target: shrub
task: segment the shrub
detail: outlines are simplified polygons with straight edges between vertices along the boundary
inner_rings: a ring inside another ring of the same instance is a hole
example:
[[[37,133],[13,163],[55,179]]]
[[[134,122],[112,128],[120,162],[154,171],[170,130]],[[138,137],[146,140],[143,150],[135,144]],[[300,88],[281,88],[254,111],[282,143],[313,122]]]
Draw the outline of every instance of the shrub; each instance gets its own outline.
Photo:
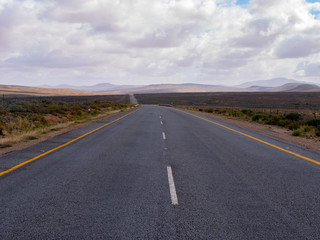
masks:
[[[35,136],[29,136],[25,138],[28,140],[32,140],[39,139]]]
[[[276,114],[271,114],[273,115],[270,115],[267,117],[266,124],[274,125],[278,125],[279,121],[283,118],[281,116]]]
[[[320,119],[314,118],[312,119],[310,119],[306,121],[306,125],[313,126],[317,127],[320,126]]]
[[[240,112],[234,112],[233,111],[232,116],[239,118],[243,116],[244,115],[242,111]]]
[[[300,114],[296,112],[292,112],[292,113],[285,114],[284,117],[285,119],[293,121],[299,121],[297,120],[301,119],[301,114]]]
[[[98,115],[99,113],[100,112],[95,110],[91,112],[91,115],[94,116]]]
[[[260,119],[264,120],[266,116],[265,114],[261,113],[256,113],[252,116],[252,120],[255,121],[259,121]]]
[[[23,105],[14,104],[10,104],[8,108],[10,109],[8,110],[12,113],[19,112],[26,112],[26,109],[21,106]]]
[[[301,136],[302,134],[301,130],[300,129],[296,129],[298,130],[293,131],[292,135],[295,136]]]
[[[299,128],[300,126],[301,125],[297,122],[290,122],[287,126],[290,130],[294,130]]]
[[[284,127],[288,125],[288,122],[287,121],[282,119],[282,120],[279,121],[277,125],[283,127]]]
[[[76,116],[81,116],[83,114],[81,110],[79,109],[73,109],[70,113],[71,115]]]
[[[312,126],[303,126],[303,132],[309,132],[313,130],[315,128]]]
[[[246,115],[251,116],[253,115],[253,111],[249,109],[245,109],[241,110],[242,113]]]
[[[38,122],[42,123],[43,124],[47,124],[47,121],[44,116],[40,115],[38,115],[38,114],[34,116],[32,120]]]
[[[217,109],[216,108],[215,113],[220,114],[225,114],[227,111],[224,109]]]

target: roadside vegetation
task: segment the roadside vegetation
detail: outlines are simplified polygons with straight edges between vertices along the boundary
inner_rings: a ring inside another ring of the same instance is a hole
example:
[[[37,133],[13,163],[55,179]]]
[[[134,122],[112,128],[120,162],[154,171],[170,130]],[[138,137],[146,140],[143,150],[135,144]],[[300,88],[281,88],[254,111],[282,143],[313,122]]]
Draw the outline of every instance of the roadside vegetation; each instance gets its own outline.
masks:
[[[126,110],[133,107],[133,105],[121,103],[111,102],[100,97],[99,100],[92,98],[81,97],[69,99],[65,97],[63,98],[25,98],[12,98],[2,102],[0,106],[0,148],[8,147],[18,142],[37,139],[40,135],[67,127],[73,124],[81,123],[90,120],[101,118],[112,113]]]
[[[140,104],[153,104],[166,105],[170,104],[178,107],[215,114],[223,115],[229,117],[255,122],[262,124],[278,126],[291,130],[293,136],[300,136],[308,138],[316,138],[320,137],[320,118],[319,114],[320,96],[320,92],[242,92],[238,93],[232,92],[206,92],[202,93],[169,93],[147,94],[134,94]]]
[[[292,136],[300,136],[310,138],[320,137],[320,119],[316,115],[304,114],[297,112],[291,112],[281,113],[277,110],[278,113],[273,112],[267,113],[262,111],[258,111],[249,109],[236,109],[204,107],[205,108],[193,107],[183,107],[186,109],[199,111],[213,114],[217,114],[238,119],[241,119],[249,121],[256,122],[261,124],[272,125],[286,128],[292,131]]]

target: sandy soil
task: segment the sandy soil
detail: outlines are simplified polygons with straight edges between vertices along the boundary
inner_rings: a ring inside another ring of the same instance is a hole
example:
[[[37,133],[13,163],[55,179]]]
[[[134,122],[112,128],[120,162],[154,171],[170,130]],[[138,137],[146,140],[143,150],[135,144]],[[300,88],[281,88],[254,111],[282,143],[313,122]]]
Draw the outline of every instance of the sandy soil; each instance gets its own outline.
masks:
[[[100,120],[109,118],[119,113],[120,111],[121,110],[117,110],[109,113],[109,115],[105,116],[105,115],[92,120],[90,120],[86,122],[77,124],[73,124],[65,128],[60,129],[56,131],[51,131],[38,137],[38,139],[32,140],[26,140],[22,142],[14,144],[10,147],[0,149],[0,156],[10,152],[26,148],[33,145],[47,140],[54,137],[65,133],[88,125],[94,122],[100,121]]]
[[[309,148],[316,150],[320,150],[320,142],[319,138],[317,139],[307,139],[302,137],[298,137],[292,136],[292,131],[287,129],[275,126],[265,125],[254,122],[251,122],[239,119],[230,118],[230,117],[213,114],[200,112],[198,111],[190,111],[192,112],[210,117],[214,119],[216,119],[224,121],[228,123],[232,124],[248,129],[267,135],[280,139]]]

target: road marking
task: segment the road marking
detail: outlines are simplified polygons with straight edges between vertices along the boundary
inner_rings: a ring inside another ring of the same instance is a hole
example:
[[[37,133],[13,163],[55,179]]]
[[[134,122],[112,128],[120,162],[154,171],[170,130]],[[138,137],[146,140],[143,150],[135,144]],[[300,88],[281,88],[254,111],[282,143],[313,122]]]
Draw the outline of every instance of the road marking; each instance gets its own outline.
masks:
[[[203,120],[214,124],[224,128],[242,135],[254,140],[272,147],[300,158],[316,164],[320,166],[320,162],[307,157],[301,155],[285,149],[275,145],[262,140],[254,137],[250,135],[244,133],[228,127],[224,125],[218,123],[207,119],[196,115],[182,110],[179,110],[184,113],[198,118]]]
[[[172,170],[171,166],[167,166],[168,179],[170,192],[171,199],[172,205],[178,205],[178,200],[175,186],[173,177]]]
[[[163,125],[163,122],[161,120],[161,125]]]
[[[93,130],[78,137],[68,142],[61,145],[35,157],[28,160],[13,167],[9,169],[2,172],[0,172],[0,176],[2,176],[15,170],[29,163],[53,152],[70,144],[76,141],[105,127],[126,117],[136,112],[141,109],[138,109],[123,116],[110,122],[99,127]]]
[[[164,132],[162,132],[163,138],[165,140],[166,140],[166,136]]]

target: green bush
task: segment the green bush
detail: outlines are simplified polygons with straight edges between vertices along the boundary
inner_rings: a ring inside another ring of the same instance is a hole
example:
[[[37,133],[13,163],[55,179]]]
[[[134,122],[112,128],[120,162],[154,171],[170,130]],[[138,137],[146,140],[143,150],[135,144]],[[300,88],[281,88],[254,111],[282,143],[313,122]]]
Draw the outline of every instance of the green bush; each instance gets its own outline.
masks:
[[[306,125],[313,126],[317,127],[320,126],[320,119],[314,118],[312,119],[310,119],[306,121]]]
[[[25,140],[34,140],[39,138],[35,136],[29,136],[25,138],[27,139]]]
[[[10,104],[8,107],[8,108],[11,113],[20,112],[26,112],[26,111],[25,107],[24,109],[22,105],[14,104]]]
[[[40,115],[38,115],[38,114],[34,116],[32,120],[38,122],[42,123],[43,124],[47,124],[47,121],[44,116]]]
[[[244,115],[242,111],[241,112],[235,111],[237,112],[233,112],[232,115],[234,117],[240,118],[244,116],[242,115]]]
[[[298,130],[293,131],[292,135],[295,136],[301,136],[302,135],[302,131],[300,129],[296,129]]]
[[[91,112],[92,117],[93,116],[97,116],[99,113],[100,112],[95,110]]]
[[[268,115],[265,123],[271,125],[278,125],[279,121],[283,119],[282,118],[280,115],[276,114],[271,114],[273,115]]]
[[[297,121],[301,119],[301,114],[300,114],[296,112],[292,112],[292,113],[285,114],[284,117],[285,119],[293,121]]]
[[[84,113],[80,110],[82,109],[73,109],[70,113],[71,115],[76,116],[80,116]]]
[[[297,122],[292,121],[292,123],[291,121],[288,125],[287,123],[287,128],[291,130],[295,130],[299,128],[300,126],[301,125]]]
[[[304,126],[303,129],[304,132],[309,132],[313,130],[315,128],[312,126]]]
[[[284,119],[280,120],[279,120],[277,125],[283,127],[287,126],[288,125],[288,121],[286,120],[282,120]]]
[[[256,113],[252,116],[252,120],[255,121],[265,120],[266,116],[265,114],[261,113]]]
[[[242,113],[246,115],[251,116],[253,115],[253,111],[249,109],[245,109],[241,110]]]

